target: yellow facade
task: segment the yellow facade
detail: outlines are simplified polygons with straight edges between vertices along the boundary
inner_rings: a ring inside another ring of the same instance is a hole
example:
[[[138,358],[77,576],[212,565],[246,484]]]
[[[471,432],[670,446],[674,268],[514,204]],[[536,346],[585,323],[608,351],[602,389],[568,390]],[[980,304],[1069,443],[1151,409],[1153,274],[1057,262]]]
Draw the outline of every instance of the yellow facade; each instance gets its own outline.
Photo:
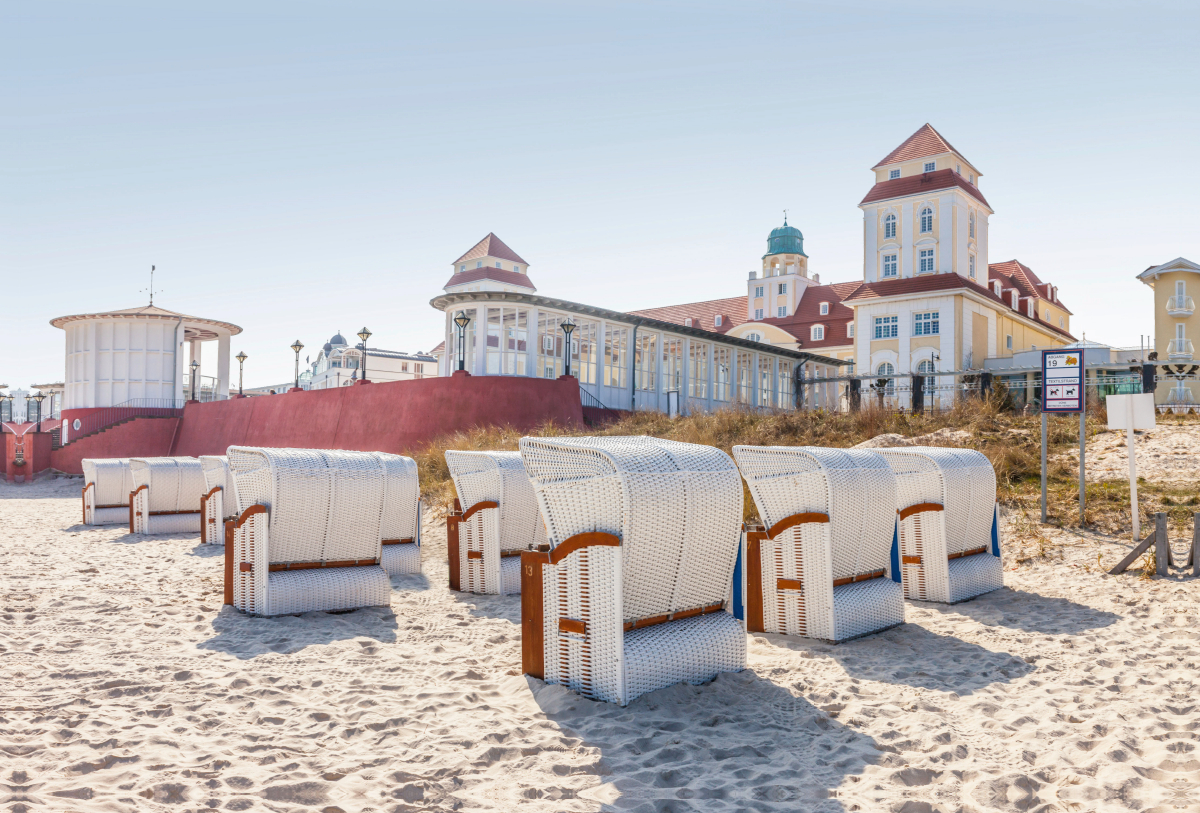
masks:
[[[1185,375],[1196,362],[1195,342],[1200,336],[1200,317],[1195,310],[1195,298],[1200,292],[1200,266],[1182,257],[1148,269],[1138,277],[1153,289],[1154,335],[1154,346],[1160,364],[1170,365],[1172,370],[1182,370]],[[1156,390],[1156,403],[1200,405],[1200,382],[1180,379],[1161,383]]]

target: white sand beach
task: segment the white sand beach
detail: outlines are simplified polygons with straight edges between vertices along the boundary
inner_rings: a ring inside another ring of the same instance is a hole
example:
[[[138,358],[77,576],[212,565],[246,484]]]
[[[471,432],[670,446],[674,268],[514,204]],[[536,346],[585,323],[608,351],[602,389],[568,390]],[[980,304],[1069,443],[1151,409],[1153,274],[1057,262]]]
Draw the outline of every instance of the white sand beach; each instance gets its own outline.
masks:
[[[266,810],[659,811],[1069,811],[1200,810],[1200,593],[1196,580],[1100,576],[1096,556],[1111,566],[1129,543],[1096,536],[1064,538],[1062,561],[1006,561],[1006,588],[955,607],[909,603],[907,625],[837,646],[771,635],[754,635],[747,670],[698,686],[674,686],[642,697],[626,708],[586,700],[520,674],[519,597],[477,597],[448,591],[444,527],[432,521],[425,530],[424,577],[395,577],[390,608],[256,620],[221,605],[222,550],[191,535],[134,538],[124,528],[80,526],[79,480],[61,479],[25,485],[0,485],[0,528],[4,565],[0,584],[0,788],[5,810],[136,811]]]

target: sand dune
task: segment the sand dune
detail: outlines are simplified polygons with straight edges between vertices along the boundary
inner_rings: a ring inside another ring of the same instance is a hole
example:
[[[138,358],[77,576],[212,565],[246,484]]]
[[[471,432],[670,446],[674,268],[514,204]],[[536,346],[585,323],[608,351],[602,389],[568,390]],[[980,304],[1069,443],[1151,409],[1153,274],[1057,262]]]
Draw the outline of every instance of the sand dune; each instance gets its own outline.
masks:
[[[982,811],[1200,810],[1200,631],[1196,581],[1101,577],[1094,569],[1097,553],[1112,561],[1124,544],[1097,537],[1072,538],[1063,562],[1026,564],[1005,573],[1009,588],[954,607],[910,603],[903,627],[838,646],[770,635],[753,636],[748,669],[701,686],[676,686],[644,696],[626,708],[592,702],[520,675],[518,597],[471,597],[447,590],[442,528],[426,528],[425,577],[395,577],[391,608],[271,619],[252,619],[220,605],[221,551],[189,536],[131,538],[121,529],[80,526],[77,480],[0,487],[4,566],[0,580],[0,786],[7,810],[402,810],[659,811],[809,810]]]

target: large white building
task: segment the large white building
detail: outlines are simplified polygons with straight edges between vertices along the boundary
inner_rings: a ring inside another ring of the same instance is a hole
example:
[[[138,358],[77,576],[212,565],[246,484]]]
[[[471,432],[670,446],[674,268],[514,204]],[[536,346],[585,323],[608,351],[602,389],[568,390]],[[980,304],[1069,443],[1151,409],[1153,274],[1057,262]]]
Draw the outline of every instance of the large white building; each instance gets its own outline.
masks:
[[[382,350],[377,348],[351,347],[339,331],[324,344],[316,359],[311,362],[308,389],[323,389],[350,385],[363,378],[363,356],[366,356],[365,374],[367,380],[378,383],[417,379],[437,375],[437,359],[429,354]]]

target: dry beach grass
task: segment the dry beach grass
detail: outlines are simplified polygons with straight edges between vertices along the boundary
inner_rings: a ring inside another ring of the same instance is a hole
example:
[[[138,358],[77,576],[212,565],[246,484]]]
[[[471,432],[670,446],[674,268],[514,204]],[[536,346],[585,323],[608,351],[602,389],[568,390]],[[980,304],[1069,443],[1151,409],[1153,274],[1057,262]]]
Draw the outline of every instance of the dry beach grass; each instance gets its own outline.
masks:
[[[444,525],[430,515],[423,549],[424,575],[394,578],[391,607],[258,620],[220,606],[220,549],[199,545],[195,536],[130,537],[123,528],[79,526],[78,482],[67,479],[0,487],[4,566],[0,580],[0,789],[7,811],[415,810],[644,811],[1079,811],[1200,810],[1200,732],[1197,728],[1200,602],[1196,579],[1103,575],[1101,567],[1129,550],[1129,539],[1102,527],[1072,528],[1069,460],[1056,461],[1059,525],[1031,527],[1024,503],[1031,487],[1024,417],[967,413],[936,418],[876,415],[860,431],[852,420],[732,414],[680,422],[639,415],[624,428],[724,447],[736,442],[855,444],[888,431],[909,437],[960,430],[1004,468],[1006,589],[952,607],[909,602],[905,626],[837,646],[765,634],[751,637],[748,669],[699,686],[675,686],[646,695],[623,710],[520,675],[519,597],[458,595],[447,590]],[[447,499],[436,446],[421,452],[423,487],[432,502]],[[489,430],[445,441],[457,448],[515,446],[516,434]],[[1144,490],[1175,505],[1196,483],[1149,482]],[[1075,431],[1065,423],[1055,436],[1064,447]]]

